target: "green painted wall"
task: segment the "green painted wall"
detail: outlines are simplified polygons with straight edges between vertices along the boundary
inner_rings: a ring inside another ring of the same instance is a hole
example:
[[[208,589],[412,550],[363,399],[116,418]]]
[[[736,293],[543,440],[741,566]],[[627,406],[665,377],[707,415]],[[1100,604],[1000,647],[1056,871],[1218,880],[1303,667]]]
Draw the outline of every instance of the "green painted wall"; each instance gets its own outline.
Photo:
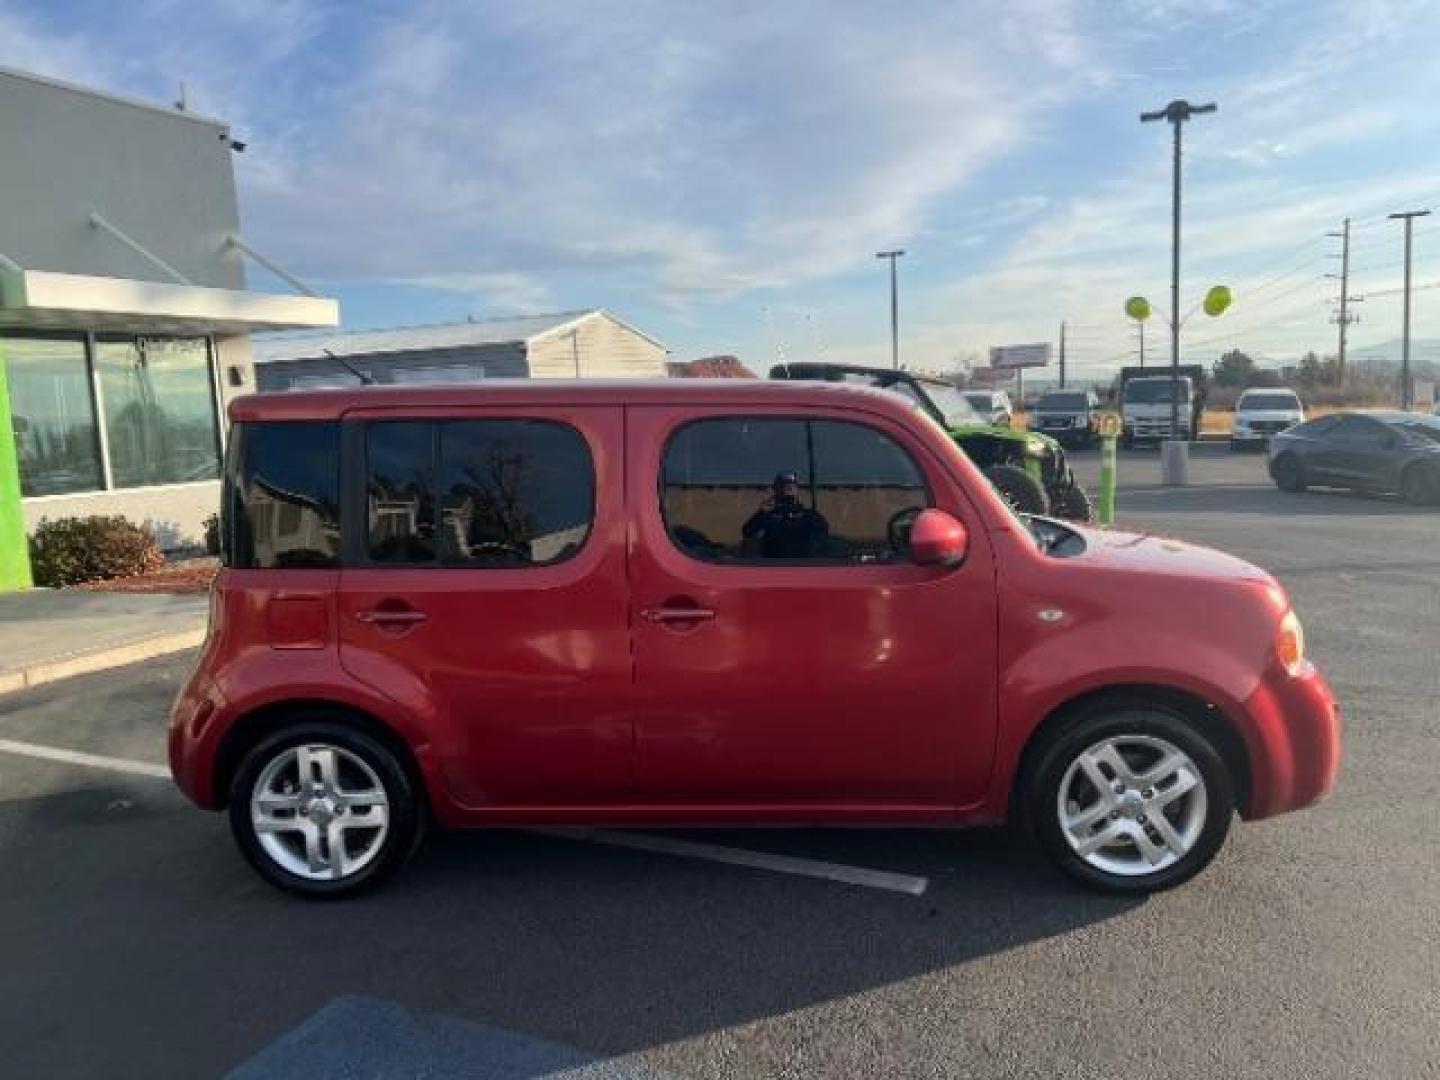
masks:
[[[18,463],[8,389],[8,364],[4,341],[0,338],[0,592],[31,588],[32,581],[27,537],[22,507]]]

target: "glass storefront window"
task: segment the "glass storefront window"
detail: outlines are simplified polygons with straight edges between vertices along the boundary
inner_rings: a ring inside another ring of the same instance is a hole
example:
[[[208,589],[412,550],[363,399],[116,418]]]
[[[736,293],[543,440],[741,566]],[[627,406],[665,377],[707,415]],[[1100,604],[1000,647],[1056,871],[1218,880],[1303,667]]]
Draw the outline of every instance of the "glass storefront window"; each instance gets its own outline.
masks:
[[[8,337],[0,338],[0,361],[5,362],[22,495],[30,497],[99,490],[103,482],[92,394],[83,338]]]
[[[143,339],[97,340],[95,360],[100,378],[105,428],[108,441],[114,487],[119,488],[210,480],[219,477],[218,433],[208,342],[204,339]]]

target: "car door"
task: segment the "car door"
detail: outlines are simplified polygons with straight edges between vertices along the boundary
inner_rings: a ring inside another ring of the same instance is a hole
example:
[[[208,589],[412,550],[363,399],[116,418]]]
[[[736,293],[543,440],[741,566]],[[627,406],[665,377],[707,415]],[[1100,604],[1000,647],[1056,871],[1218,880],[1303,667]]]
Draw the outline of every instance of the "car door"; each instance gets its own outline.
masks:
[[[625,568],[622,475],[623,414],[619,407],[547,407],[543,410],[515,408],[416,413],[401,418],[351,413],[344,422],[347,554],[339,588],[340,659],[347,670],[421,716],[434,736],[430,747],[457,801],[479,807],[599,803],[621,801],[629,791],[631,757],[631,673]]]
[[[636,677],[636,793],[650,802],[783,805],[906,803],[949,806],[979,798],[989,777],[995,723],[996,599],[990,550],[972,510],[952,476],[912,433],[887,421],[843,410],[798,417],[782,410],[629,408],[627,419]],[[973,549],[959,568],[920,567],[898,554],[896,530],[926,505],[940,506],[970,524]]]
[[[1319,441],[1315,456],[1317,464],[1316,475],[1335,483],[1357,488],[1383,488],[1387,486],[1388,460],[1392,440],[1388,427],[1370,418],[1356,414],[1342,417]]]

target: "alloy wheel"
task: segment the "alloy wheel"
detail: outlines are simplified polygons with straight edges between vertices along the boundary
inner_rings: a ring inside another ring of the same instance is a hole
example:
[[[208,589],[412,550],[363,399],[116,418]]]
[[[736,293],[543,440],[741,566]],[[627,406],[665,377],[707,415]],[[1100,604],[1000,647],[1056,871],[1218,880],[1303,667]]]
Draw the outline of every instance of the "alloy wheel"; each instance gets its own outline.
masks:
[[[1205,829],[1208,805],[1206,785],[1201,770],[1189,755],[1164,738],[1139,734],[1108,737],[1092,744],[1075,757],[1065,772],[1058,787],[1056,810],[1062,835],[1076,855],[1089,866],[1109,874],[1135,878],[1164,870],[1183,860],[1196,845]]]
[[[260,847],[275,864],[294,875],[312,881],[339,881],[358,873],[375,860],[382,849],[390,827],[390,799],[378,775],[360,756],[349,750],[325,743],[307,743],[282,749],[266,765],[257,778],[250,797],[250,820]]]

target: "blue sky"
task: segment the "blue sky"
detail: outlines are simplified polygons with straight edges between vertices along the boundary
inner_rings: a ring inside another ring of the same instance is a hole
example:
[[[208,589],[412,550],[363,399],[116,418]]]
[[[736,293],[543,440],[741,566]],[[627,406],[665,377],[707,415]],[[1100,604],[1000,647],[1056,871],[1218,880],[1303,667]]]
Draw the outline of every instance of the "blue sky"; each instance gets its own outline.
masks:
[[[1385,213],[1440,203],[1440,8],[1415,0],[1232,3],[1228,0],[1012,0],[1000,3],[691,2],[680,0],[371,3],[322,0],[132,0],[128,3],[0,0],[0,63],[165,103],[185,80],[192,109],[227,119],[250,148],[236,159],[245,234],[255,246],[340,300],[353,328],[604,305],[665,341],[679,359],[730,351],[759,369],[777,354],[888,364],[888,282],[875,250],[900,246],[902,349],[907,364],[945,370],[998,344],[1051,339],[1068,319],[1075,367],[1095,375],[1125,359],[1134,335],[1120,311],[1125,296],[1142,292],[1163,308],[1168,296],[1169,130],[1137,119],[1177,96],[1221,105],[1187,129],[1185,302],[1222,280],[1237,298],[1221,321],[1195,315],[1185,327],[1191,358],[1208,361],[1232,343],[1274,361],[1333,348],[1327,231],[1354,217],[1355,290],[1368,294],[1352,343],[1391,339],[1399,332],[1400,228]],[[1440,281],[1440,216],[1416,226],[1416,283]],[[1415,334],[1440,337],[1440,289],[1416,293]],[[1158,350],[1165,326],[1152,320],[1148,335]]]

